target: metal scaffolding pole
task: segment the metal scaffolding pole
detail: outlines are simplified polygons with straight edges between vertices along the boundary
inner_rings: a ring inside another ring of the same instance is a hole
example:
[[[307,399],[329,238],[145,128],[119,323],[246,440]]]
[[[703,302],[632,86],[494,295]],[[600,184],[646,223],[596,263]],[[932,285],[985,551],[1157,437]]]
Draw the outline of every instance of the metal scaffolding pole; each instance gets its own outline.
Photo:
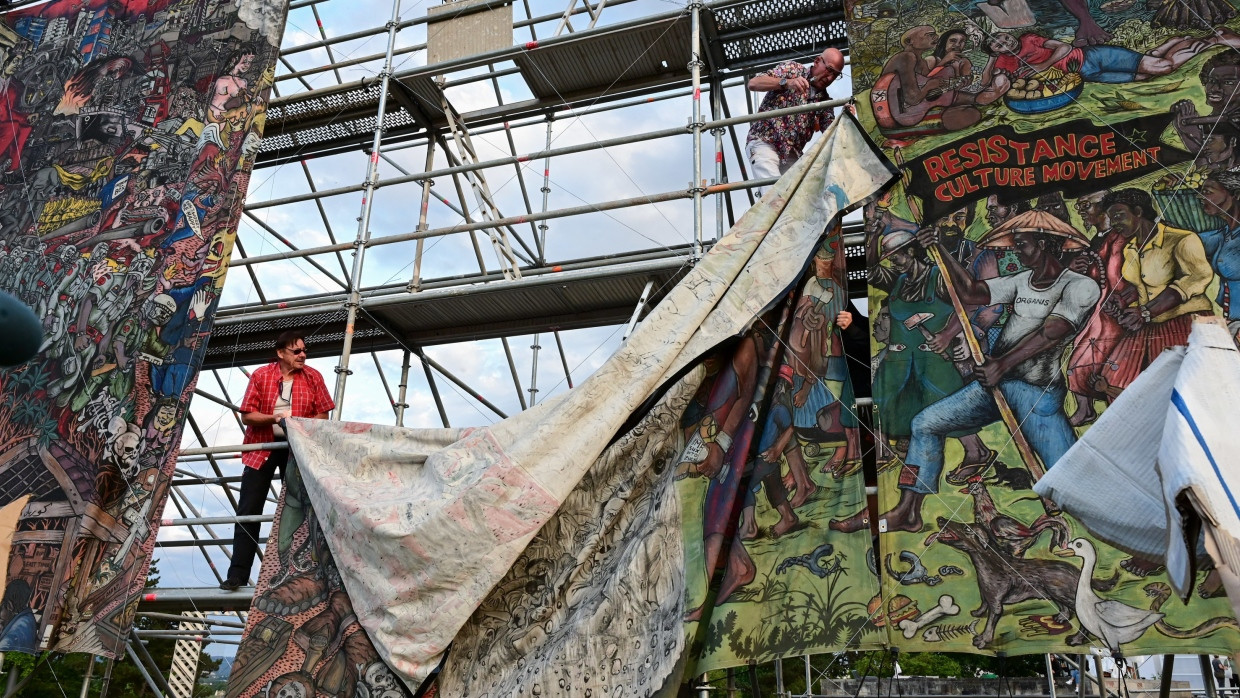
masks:
[[[99,698],[106,698],[110,684],[112,674],[115,664],[115,659],[109,658],[107,664],[102,682]]]
[[[523,244],[519,234],[509,226],[495,226],[486,230],[501,271],[505,274],[505,278],[520,278],[521,274],[519,257],[520,252],[512,247],[507,232],[512,231],[512,237]],[[441,108],[447,119],[457,150],[458,159],[464,163],[476,163],[480,161],[474,148],[467,128],[445,96],[441,93]],[[495,202],[484,172],[480,169],[465,171],[465,173],[476,201],[479,214],[485,220],[505,219]],[[512,159],[518,158],[514,153]],[[531,256],[537,256],[531,251]],[[532,263],[531,259],[525,261]]]
[[[396,404],[396,426],[404,426],[404,416],[405,412],[408,407],[407,398],[407,390],[410,365],[410,351],[404,349],[403,354],[400,383],[398,387],[398,401]]]
[[[531,407],[535,405],[538,391],[537,386],[539,351],[541,347],[539,343],[539,333],[533,334],[533,342],[530,347],[532,352],[531,382],[528,391],[530,395],[529,400],[529,404]]]
[[[231,398],[218,370],[211,370],[224,398],[224,400],[232,404]],[[239,411],[230,411],[231,416],[233,417],[239,430],[244,431],[245,427],[240,416]]]
[[[136,666],[156,698],[163,698],[165,691],[170,691],[161,674],[159,682],[157,681],[134,649],[135,646],[141,646],[144,654],[149,657],[141,640],[132,634],[126,643],[126,651],[130,659]],[[153,670],[155,674],[159,674],[157,666]]]
[[[331,419],[340,420],[342,416],[346,383],[350,372],[349,364],[356,318],[361,302],[360,293],[362,272],[366,246],[370,236],[370,221],[374,192],[377,187],[379,156],[382,144],[383,124],[392,72],[392,60],[399,21],[400,0],[393,0],[391,18],[387,25],[388,31],[388,45],[380,82],[380,94],[373,138],[367,169],[362,206],[354,252],[353,269],[349,284],[349,298],[345,305],[347,316],[340,363],[336,368],[337,377],[334,398],[336,406]]]
[[[81,689],[79,694],[79,698],[88,698],[90,682],[92,678],[95,663],[93,655],[88,661],[88,662],[86,671],[83,680]]]
[[[415,347],[413,349],[423,364],[432,368],[493,412],[504,420],[509,416],[458,377],[434,360],[427,356],[423,350]],[[441,407],[441,415],[446,423],[447,418]],[[431,381],[433,392],[435,383]],[[436,404],[439,404],[438,395]]]
[[[262,304],[266,305],[267,301],[257,277],[256,273],[252,266],[247,266],[246,269],[254,289],[258,296]],[[239,234],[235,238],[235,249],[238,255],[244,260],[247,256]]]
[[[197,387],[193,391],[193,395],[201,397],[209,401],[219,405],[233,412],[237,412],[239,408],[226,400],[214,396]]]
[[[460,172],[451,172],[453,183],[461,205],[460,214],[467,225],[472,225],[473,221],[469,212],[470,208],[466,199],[463,187],[460,180]],[[485,229],[485,224],[475,228],[471,227],[469,237],[480,271],[487,273],[486,264],[476,237],[473,231]],[[437,139],[444,152],[449,163],[453,168],[461,165],[460,161],[454,156],[445,139],[438,137]]]
[[[396,410],[396,400],[391,390],[380,362],[378,358],[377,352],[370,352],[379,378],[389,403],[395,414]]]
[[[646,282],[635,307],[621,340],[622,342],[626,340],[634,330],[647,303],[649,296],[654,284],[654,279],[651,279]]]
[[[550,188],[550,168],[552,137],[554,121],[554,117],[548,116],[546,120],[546,143],[544,160],[543,184],[540,190],[542,194],[542,202],[541,211],[544,215],[548,211]],[[538,248],[540,264],[546,264],[546,237],[548,226],[545,218],[539,221],[536,243]]]
[[[567,384],[570,389],[574,387],[569,366],[561,337],[559,332],[555,330],[554,335],[563,368]]]
[[[205,559],[217,582],[221,582],[225,579],[219,572],[211,557],[206,545],[198,547],[201,553]],[[184,518],[186,514],[180,499],[183,496],[174,489],[170,487],[170,499],[180,515]],[[196,542],[201,540],[199,533],[191,526],[189,530],[192,537]],[[231,551],[220,545],[221,550],[225,555],[227,559],[231,559]],[[189,509],[197,516],[197,512],[193,508]],[[209,532],[211,527],[206,527]]]
[[[203,617],[199,618],[188,616],[150,611],[138,611],[138,615],[145,616],[154,619],[191,623],[198,623],[206,625],[213,625],[228,628],[241,629],[245,629],[245,623],[234,621],[230,621]]]
[[[652,95],[602,103],[591,106],[566,110],[566,115],[576,118],[639,105],[646,105],[658,102],[677,99],[692,95],[692,87],[687,87]],[[509,128],[517,129],[533,125],[539,121],[555,117],[529,116],[509,122]],[[420,147],[425,144],[415,136],[416,139],[387,147],[386,154],[405,149]],[[473,135],[478,136],[501,132],[504,128],[503,123],[470,130]],[[454,80],[450,80],[445,83],[445,88],[489,78],[489,76],[484,75]],[[724,79],[722,84],[724,88],[742,85],[742,77]],[[497,71],[496,75],[502,75],[507,71]]]
[[[527,214],[532,214],[532,209],[523,172],[523,162],[514,165],[517,180]],[[495,69],[493,64],[488,64],[489,72],[497,101],[500,106],[504,105],[502,94],[497,77],[498,73]],[[509,122],[505,121],[502,126],[509,148],[509,152],[514,156],[518,155]],[[540,263],[535,260],[540,259],[542,251],[537,242],[538,231],[532,219],[529,223],[531,233],[534,237],[537,254],[531,263]],[[515,229],[512,234],[516,236]]]
[[[342,83],[343,81],[339,71],[339,66],[337,65],[336,58],[330,46],[323,46],[326,52],[334,74],[336,78],[337,83]],[[316,6],[311,5],[311,9],[317,26],[320,39],[325,41],[328,39]]]
[[[693,199],[693,255],[696,260],[702,253],[702,195],[706,191],[701,175],[701,137],[703,126],[701,107],[701,69],[704,64],[700,58],[701,42],[701,11],[704,4],[699,0],[695,0],[689,4],[691,15],[691,59],[688,65],[691,73],[693,90],[692,101],[692,118],[690,125],[692,136],[693,177],[690,189]]]
[[[539,353],[541,347],[539,343],[539,334],[535,332],[531,346],[532,356],[531,383],[529,389],[530,397],[529,403],[532,407],[536,402],[538,390],[537,385],[537,380]],[[546,265],[546,235],[548,227],[545,218],[539,221],[535,241],[538,253],[538,261],[540,265]],[[544,214],[548,211],[550,188],[550,154],[544,158],[543,182],[540,191],[542,195],[541,213]],[[554,118],[549,115],[546,119],[546,152],[551,150]]]
[[[428,216],[429,202],[433,180],[427,179],[422,182],[422,191],[417,231],[425,231],[428,226]],[[425,240],[419,239],[416,244],[413,275],[407,288],[411,293],[419,290],[421,283],[421,272]],[[428,138],[426,158],[425,171],[433,170],[435,141]]]
[[[258,218],[252,212],[247,210],[245,216],[255,223],[260,227],[285,245],[294,253],[301,252],[299,248],[264,221]],[[344,281],[334,276],[324,267],[316,261],[307,258],[307,263],[342,288],[347,288],[348,284]],[[347,249],[348,245],[341,246],[337,242],[335,245],[343,249]],[[310,255],[295,255],[302,257],[307,257]]]
[[[324,229],[330,241],[336,245],[337,240],[321,200],[315,200],[317,210],[324,225]],[[308,185],[312,191],[317,191],[317,187],[309,169],[307,161],[303,159],[300,163]],[[350,280],[349,273],[341,253],[337,251],[336,256],[343,275],[346,281]]]
[[[727,129],[719,127],[710,129],[715,141],[715,176],[713,184],[720,184],[724,183],[723,162],[723,135]],[[722,90],[717,79],[712,82],[711,95],[711,117],[714,122],[722,118]],[[724,232],[724,200],[729,196],[721,192],[715,194],[716,206],[716,231],[715,240],[722,239]]]
[[[431,369],[431,365],[423,350],[419,347],[415,352],[423,368],[428,385],[434,400],[444,428],[450,428],[450,423],[443,402]]]
[[[727,129],[736,159],[741,180],[746,180],[748,176],[745,154],[741,148],[735,125],[730,125]],[[722,116],[726,118],[731,118],[730,106],[725,94],[721,100]],[[751,189],[746,192],[750,206],[754,205],[755,200]],[[731,196],[728,200],[730,217],[731,215]],[[731,216],[729,225],[733,225],[735,216]]]
[[[618,254],[608,254],[575,259],[528,270],[527,277],[559,273],[565,271],[625,266],[636,262],[688,258],[691,253],[691,244],[687,244]],[[485,274],[472,272],[424,281],[421,285],[421,291],[441,291],[503,280],[502,274],[496,272]],[[281,304],[281,309],[294,309],[332,303],[334,309],[338,309],[343,298],[340,293],[316,293],[285,300]],[[268,306],[252,303],[227,306],[217,313],[218,326],[225,326],[250,313],[266,310]],[[363,300],[396,292],[409,292],[407,283],[386,283],[362,289]],[[855,236],[845,233],[845,245],[854,246],[853,240],[863,240],[863,236]]]
[[[437,237],[493,228],[498,224],[521,223],[535,216],[538,220],[560,218],[676,200],[718,192],[724,192],[768,186],[778,181],[778,177],[771,177],[709,186],[698,192],[679,190],[571,207],[525,216],[504,217],[500,219],[466,223],[444,228],[395,234],[367,241],[366,246],[378,246],[410,241],[422,238]],[[232,262],[234,266],[309,256],[352,246],[343,244],[335,246],[324,246],[296,252],[259,256]]]
[[[518,374],[510,345],[506,337],[502,337],[501,341],[510,370],[511,376],[513,381],[520,406],[522,411],[527,410],[527,405]]]
[[[203,434],[199,428],[196,421],[191,414],[187,413],[187,420],[198,441],[204,448],[208,446]],[[223,477],[222,471],[215,459],[213,453],[204,453],[213,472],[218,477]],[[231,489],[224,488],[229,503],[235,510],[237,503],[232,494]]]
[[[606,256],[579,260],[550,268],[539,269],[527,274],[521,279],[507,282],[512,289],[522,286],[562,282],[568,279],[588,279],[605,277],[613,273],[608,268],[623,267],[629,274],[646,270],[657,271],[684,265],[692,261],[690,246],[686,245],[682,252],[672,248],[626,256]],[[315,295],[282,303],[280,309],[268,309],[262,306],[233,306],[222,310],[217,316],[216,327],[223,328],[243,323],[300,317],[339,310],[341,296]],[[452,277],[423,284],[423,293],[434,293],[447,297],[476,291],[479,285],[503,280],[499,274]],[[406,303],[410,300],[403,285],[386,285],[363,290],[364,308],[370,309],[389,305]],[[719,190],[729,191],[752,186],[764,186],[776,182],[776,177],[718,185]],[[864,243],[864,234],[844,234],[844,246],[852,247]],[[660,201],[687,197],[684,191],[655,196]],[[408,239],[448,234],[443,231],[408,234]],[[566,208],[546,217],[551,218],[569,216]],[[632,200],[623,200],[617,208]],[[643,197],[641,201],[649,201],[651,197]],[[582,207],[587,213],[591,207]]]

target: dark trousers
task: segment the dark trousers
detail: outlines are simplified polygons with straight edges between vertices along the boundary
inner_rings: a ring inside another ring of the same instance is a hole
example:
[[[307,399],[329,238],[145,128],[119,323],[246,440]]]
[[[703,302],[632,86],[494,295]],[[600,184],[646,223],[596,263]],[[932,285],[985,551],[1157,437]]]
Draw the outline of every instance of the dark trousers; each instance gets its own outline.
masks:
[[[265,463],[259,468],[243,467],[239,498],[236,512],[238,516],[257,515],[262,514],[275,472],[279,469],[283,478],[283,470],[288,458],[288,449],[272,451]],[[244,582],[248,580],[257,551],[261,526],[260,522],[236,523],[234,529],[233,553],[227,576],[231,580]]]

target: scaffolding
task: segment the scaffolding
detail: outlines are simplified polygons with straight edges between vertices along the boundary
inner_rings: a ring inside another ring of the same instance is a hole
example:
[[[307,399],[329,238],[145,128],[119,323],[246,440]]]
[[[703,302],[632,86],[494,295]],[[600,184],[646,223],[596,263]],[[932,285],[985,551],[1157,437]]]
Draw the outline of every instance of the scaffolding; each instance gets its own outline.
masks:
[[[199,379],[156,548],[162,576],[180,581],[147,590],[138,614],[181,623],[178,630],[134,631],[129,651],[157,695],[170,692],[165,668],[143,660],[145,638],[237,644],[254,587],[228,593],[217,588],[231,553],[232,523],[271,520],[271,515],[237,517],[234,512],[243,451],[284,447],[282,443],[239,446],[243,429],[236,406],[252,366],[270,362],[274,337],[289,328],[305,331],[308,357],[335,374],[335,419],[446,427],[494,421],[568,388],[614,348],[754,200],[752,190],[775,180],[748,180],[742,145],[757,105],[745,86],[750,76],[785,60],[807,61],[828,46],[846,48],[843,0],[572,0],[560,11],[537,0],[458,0],[431,9],[399,0],[369,15],[347,0],[294,0],[278,63],[275,86],[225,289]],[[510,44],[425,65],[428,43],[443,42],[458,16],[501,10],[512,15]],[[845,228],[851,293],[866,293],[859,224]],[[328,34],[336,15],[386,23]],[[834,99],[785,112],[842,106],[847,99]],[[480,344],[486,345],[478,363],[463,362]],[[528,353],[514,349],[515,339],[530,340]]]

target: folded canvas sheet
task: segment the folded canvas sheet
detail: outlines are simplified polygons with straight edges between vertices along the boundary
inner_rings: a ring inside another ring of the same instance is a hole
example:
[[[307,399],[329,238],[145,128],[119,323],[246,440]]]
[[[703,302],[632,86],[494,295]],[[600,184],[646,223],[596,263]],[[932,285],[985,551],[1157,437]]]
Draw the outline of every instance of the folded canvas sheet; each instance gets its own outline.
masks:
[[[1036,492],[1056,502],[1102,540],[1145,557],[1166,562],[1168,576],[1174,590],[1184,599],[1190,594],[1201,551],[1198,534],[1204,527],[1206,546],[1234,604],[1240,600],[1240,547],[1235,536],[1240,535],[1240,519],[1235,498],[1240,485],[1240,440],[1234,406],[1240,398],[1240,355],[1224,323],[1213,317],[1195,321],[1187,346],[1166,350],[1108,409],[1097,422],[1034,487]]]
[[[423,450],[395,439],[376,440],[370,426],[296,420],[289,431],[290,444],[358,617],[380,654],[415,689],[439,662],[447,645],[574,489],[635,410],[711,348],[741,332],[798,279],[827,225],[841,212],[863,204],[892,179],[893,171],[850,117],[839,118],[803,159],[778,182],[655,308],[618,352],[589,379],[571,392],[487,428],[460,430],[457,441],[446,448]]]
[[[1075,517],[1093,533],[1106,542],[1147,558],[1163,559],[1167,551],[1167,521],[1157,461],[1174,382],[1186,353],[1186,347],[1178,347],[1161,354],[1102,414],[1095,423],[1033,487],[1035,492],[1050,499]]]
[[[1168,523],[1166,564],[1172,587],[1184,598],[1192,592],[1191,585],[1200,563],[1197,554],[1198,533],[1204,529],[1206,546],[1235,609],[1240,601],[1240,516],[1236,499],[1240,486],[1240,424],[1235,407],[1240,399],[1240,354],[1225,323],[1220,317],[1196,321],[1190,334],[1188,349],[1174,384],[1166,416],[1158,463]]]

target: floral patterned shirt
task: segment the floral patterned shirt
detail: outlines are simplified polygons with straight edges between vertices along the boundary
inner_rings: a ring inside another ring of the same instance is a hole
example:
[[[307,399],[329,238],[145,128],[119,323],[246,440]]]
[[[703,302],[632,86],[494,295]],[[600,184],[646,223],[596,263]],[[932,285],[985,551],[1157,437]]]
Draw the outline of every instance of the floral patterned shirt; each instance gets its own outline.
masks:
[[[762,141],[774,146],[782,162],[794,161],[800,157],[803,148],[815,132],[824,130],[832,123],[834,116],[831,108],[818,111],[801,113],[759,120],[751,123],[747,142]],[[759,108],[759,113],[821,101],[826,97],[826,92],[811,85],[808,94],[799,94],[789,87],[781,88],[767,92]],[[780,64],[763,75],[790,80],[799,77],[809,80],[810,68],[790,60]]]

